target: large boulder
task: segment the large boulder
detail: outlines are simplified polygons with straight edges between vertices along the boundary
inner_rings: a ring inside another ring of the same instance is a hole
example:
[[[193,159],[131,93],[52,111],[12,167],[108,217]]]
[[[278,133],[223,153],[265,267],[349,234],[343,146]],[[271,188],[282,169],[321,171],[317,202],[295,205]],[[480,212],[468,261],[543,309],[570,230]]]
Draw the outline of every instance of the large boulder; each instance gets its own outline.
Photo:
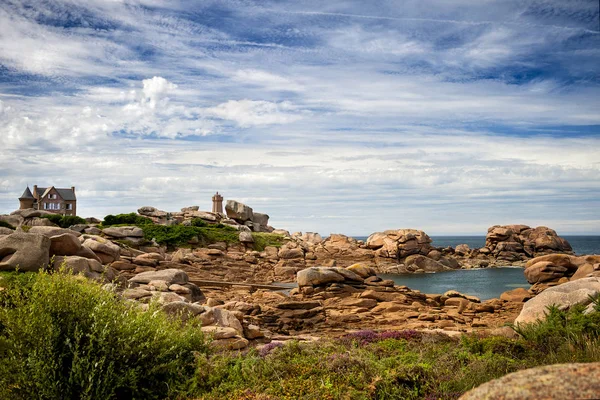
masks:
[[[152,281],[164,281],[168,283],[168,285],[177,284],[185,284],[189,281],[188,276],[184,271],[177,269],[164,269],[166,270],[153,271],[149,271],[138,274],[129,280],[129,282],[142,284],[146,284]]]
[[[431,245],[432,240],[425,232],[414,229],[400,229],[398,230],[389,230],[382,232],[377,232],[370,235],[367,239],[366,244],[367,248],[375,250],[377,255],[381,257],[394,258],[403,259],[411,255],[417,254],[426,255],[434,248]]]
[[[577,304],[589,305],[592,302],[590,296],[596,296],[600,291],[600,278],[596,277],[589,277],[569,282],[546,289],[535,297],[525,303],[521,312],[515,321],[515,324],[531,323],[537,320],[545,318],[549,306],[556,306],[562,310],[568,309]]]
[[[528,282],[532,284],[540,282],[557,281],[564,276],[568,270],[566,267],[555,265],[549,261],[540,261],[525,269],[524,274]]]
[[[77,256],[69,256],[65,257],[55,257],[54,262],[54,269],[57,270],[64,269],[75,274],[80,274],[90,279],[105,283],[114,282],[117,278],[118,274],[116,270],[110,267],[104,267],[101,263],[96,260],[86,258]]]
[[[104,234],[111,237],[120,239],[121,238],[144,238],[144,233],[142,229],[138,227],[134,226],[122,226],[120,227],[109,227],[102,230]]]
[[[261,226],[268,226],[269,216],[269,215],[262,213],[258,213],[254,212],[253,215],[252,221],[255,223],[260,225]]]
[[[254,243],[254,237],[253,237],[251,232],[241,231],[239,234],[238,238],[241,243]]]
[[[458,400],[493,400],[497,399],[508,400],[568,399],[596,399],[600,397],[600,363],[584,363],[560,364],[538,367],[511,373],[500,378],[487,382],[464,394]]]
[[[250,207],[240,202],[233,200],[228,200],[226,204],[225,210],[228,217],[242,223],[248,221],[253,221],[253,209]]]
[[[48,237],[56,236],[64,234],[70,234],[80,238],[81,233],[69,229],[57,227],[47,226],[35,226],[30,228],[28,232],[31,233],[41,234]]]
[[[529,283],[548,282],[555,282],[564,277],[574,280],[586,277],[591,273],[596,271],[594,265],[600,263],[600,255],[577,256],[566,254],[550,254],[537,257],[526,262],[524,274]]]
[[[50,238],[51,243],[50,250],[50,255],[63,256],[70,256],[75,255],[79,252],[82,247],[81,243],[77,237],[68,233],[57,235]]]
[[[310,267],[297,272],[297,282],[299,287],[308,286],[314,286],[327,284],[329,283],[344,282],[345,277],[333,268],[321,267]]]
[[[450,269],[450,268],[439,262],[425,256],[421,255],[410,255],[405,260],[405,264],[407,267],[411,267],[422,270],[426,272],[439,272]]]
[[[22,271],[36,271],[47,266],[49,262],[50,239],[44,235],[32,233],[15,232],[9,235],[0,237],[0,270],[13,270],[18,269]]]
[[[120,256],[120,247],[108,240],[97,236],[89,235],[83,243],[83,246],[93,251],[103,264],[107,264],[119,260]]]
[[[138,214],[139,214],[143,216],[156,218],[160,219],[161,218],[166,218],[168,214],[167,212],[160,210],[154,207],[149,206],[145,206],[138,209]]]
[[[53,214],[49,212],[42,210],[38,210],[31,208],[27,209],[22,209],[16,210],[11,213],[11,215],[16,215],[20,216],[25,219],[30,218],[43,217],[41,216]]]
[[[17,227],[23,224],[24,220],[23,216],[17,215],[0,215],[0,221],[3,221],[9,224],[14,227]]]

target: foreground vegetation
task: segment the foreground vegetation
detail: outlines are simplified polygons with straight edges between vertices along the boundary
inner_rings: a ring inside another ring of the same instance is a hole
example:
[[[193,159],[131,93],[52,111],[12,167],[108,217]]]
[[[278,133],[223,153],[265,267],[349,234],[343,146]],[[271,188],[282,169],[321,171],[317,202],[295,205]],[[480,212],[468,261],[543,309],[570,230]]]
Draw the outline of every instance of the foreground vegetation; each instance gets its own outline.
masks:
[[[115,399],[120,398],[158,399],[186,394],[197,367],[196,356],[208,350],[199,326],[170,320],[153,305],[147,313],[119,299],[116,294],[80,277],[66,274],[40,274],[2,274],[0,297],[0,399]]]
[[[567,312],[551,309],[548,320],[519,330],[524,335],[519,338],[463,336],[457,340],[443,335],[425,334],[415,331],[374,332],[364,331],[349,334],[337,340],[308,344],[291,343],[284,346],[269,345],[261,350],[242,355],[220,354],[204,360],[200,373],[201,391],[207,399],[456,399],[465,392],[485,382],[518,370],[546,364],[600,361],[600,307],[597,301],[595,313],[584,315],[582,306]]]
[[[341,338],[311,343],[290,342],[285,345],[274,343],[242,353],[216,353],[210,351],[198,325],[190,322],[184,325],[175,318],[167,318],[154,303],[148,311],[123,301],[113,292],[83,278],[64,273],[50,274],[42,272],[36,274],[0,273],[0,360],[0,399],[49,399],[62,398],[103,399],[137,398],[210,399],[454,399],[475,386],[514,371],[535,366],[555,363],[600,361],[600,303],[596,299],[595,311],[586,315],[582,306],[565,312],[552,308],[546,321],[519,329],[520,338],[463,336],[459,339],[407,330],[387,332],[364,331],[347,334]]]

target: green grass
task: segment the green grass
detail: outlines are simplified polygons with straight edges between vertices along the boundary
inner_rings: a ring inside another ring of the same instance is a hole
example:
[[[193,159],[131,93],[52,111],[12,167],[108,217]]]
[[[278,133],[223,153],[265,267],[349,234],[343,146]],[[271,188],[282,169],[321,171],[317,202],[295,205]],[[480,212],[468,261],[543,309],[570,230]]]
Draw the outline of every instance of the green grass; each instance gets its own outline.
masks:
[[[206,353],[207,347],[199,326],[192,324],[182,326],[181,321],[170,319],[154,304],[145,312],[119,299],[115,294],[84,278],[62,273],[50,274],[42,273],[1,274],[0,285],[5,289],[0,292],[0,399],[106,399],[129,398],[147,399],[180,398],[188,392],[197,367],[197,356]]]

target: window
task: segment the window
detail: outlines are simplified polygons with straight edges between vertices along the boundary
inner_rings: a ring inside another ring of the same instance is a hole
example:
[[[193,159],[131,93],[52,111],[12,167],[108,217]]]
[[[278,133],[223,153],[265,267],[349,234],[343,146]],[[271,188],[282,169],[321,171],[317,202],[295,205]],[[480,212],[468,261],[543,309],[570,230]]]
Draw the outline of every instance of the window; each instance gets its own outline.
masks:
[[[72,206],[74,205],[70,204],[66,204],[66,209],[68,210],[72,210],[73,208]]]

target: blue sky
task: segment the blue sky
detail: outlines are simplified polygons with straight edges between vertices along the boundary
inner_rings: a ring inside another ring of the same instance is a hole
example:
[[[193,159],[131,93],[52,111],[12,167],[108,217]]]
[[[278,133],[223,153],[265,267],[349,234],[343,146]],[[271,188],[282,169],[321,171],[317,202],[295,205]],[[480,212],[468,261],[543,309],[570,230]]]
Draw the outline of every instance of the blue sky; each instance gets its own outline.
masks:
[[[290,230],[363,235],[384,229],[417,228],[432,234],[484,234],[489,225],[515,223],[549,226],[564,234],[600,234],[600,43],[598,1],[466,1],[214,1],[112,0],[0,1],[0,212],[12,212],[26,184],[77,186],[80,215],[102,217],[109,213],[129,212],[147,204],[172,211],[194,204],[210,210],[210,197],[216,190],[271,215],[272,225]]]

